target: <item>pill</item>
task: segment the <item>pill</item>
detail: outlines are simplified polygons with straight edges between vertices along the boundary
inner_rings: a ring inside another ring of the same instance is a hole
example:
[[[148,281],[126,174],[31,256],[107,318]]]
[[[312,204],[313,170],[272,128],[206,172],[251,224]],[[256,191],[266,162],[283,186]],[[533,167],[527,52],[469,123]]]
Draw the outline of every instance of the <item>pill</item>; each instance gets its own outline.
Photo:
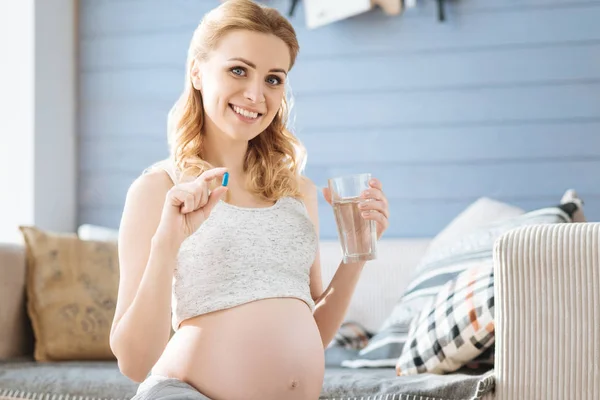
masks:
[[[229,173],[227,172],[225,172],[222,179],[222,186],[226,186],[228,185]]]

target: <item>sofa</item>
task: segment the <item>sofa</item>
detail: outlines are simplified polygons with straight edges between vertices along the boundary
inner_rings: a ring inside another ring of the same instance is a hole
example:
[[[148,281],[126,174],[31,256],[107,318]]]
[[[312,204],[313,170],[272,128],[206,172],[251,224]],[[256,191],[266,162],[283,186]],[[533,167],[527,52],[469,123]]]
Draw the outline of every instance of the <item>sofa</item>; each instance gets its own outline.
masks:
[[[409,376],[397,376],[394,368],[348,368],[328,365],[321,400],[380,399],[415,399],[436,398],[446,400],[473,399],[600,399],[600,255],[600,223],[571,223],[551,225],[532,225],[512,230],[498,238],[494,245],[495,301],[495,362],[493,368],[482,371],[460,370],[445,374],[426,373]],[[131,399],[138,385],[120,374],[115,360],[36,361],[33,357],[34,337],[26,307],[25,272],[26,268],[24,246],[20,244],[0,244],[0,400],[18,399],[95,400]],[[370,329],[377,329],[392,309],[399,293],[408,285],[411,273],[430,245],[432,239],[404,239],[384,238],[379,242],[377,259],[368,263],[359,282],[347,315],[348,320],[359,321]],[[337,241],[322,240],[321,247],[324,285],[329,282],[340,259],[340,249]]]

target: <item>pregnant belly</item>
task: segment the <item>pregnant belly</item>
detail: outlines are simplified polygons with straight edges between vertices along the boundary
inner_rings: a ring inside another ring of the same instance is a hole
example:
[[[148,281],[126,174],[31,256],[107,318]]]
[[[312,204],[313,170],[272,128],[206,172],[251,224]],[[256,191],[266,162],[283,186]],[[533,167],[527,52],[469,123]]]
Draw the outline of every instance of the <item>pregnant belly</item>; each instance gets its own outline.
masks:
[[[323,383],[324,367],[324,348],[313,315],[305,303],[296,299],[279,298],[256,301],[229,309],[207,314],[184,322],[170,341],[152,373],[176,378],[189,383],[212,400],[268,400],[272,399],[317,400]]]

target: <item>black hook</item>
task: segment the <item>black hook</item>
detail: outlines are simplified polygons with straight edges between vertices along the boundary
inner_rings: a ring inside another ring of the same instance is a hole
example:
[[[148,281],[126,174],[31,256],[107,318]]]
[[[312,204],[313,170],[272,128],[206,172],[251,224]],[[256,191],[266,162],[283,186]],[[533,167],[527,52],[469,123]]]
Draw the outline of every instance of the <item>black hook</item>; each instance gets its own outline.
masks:
[[[300,0],[292,0],[292,1],[288,14],[289,17],[292,17],[294,14],[294,12],[299,1]]]
[[[444,0],[437,0],[438,10],[438,20],[440,21],[444,21],[445,19],[444,4]]]

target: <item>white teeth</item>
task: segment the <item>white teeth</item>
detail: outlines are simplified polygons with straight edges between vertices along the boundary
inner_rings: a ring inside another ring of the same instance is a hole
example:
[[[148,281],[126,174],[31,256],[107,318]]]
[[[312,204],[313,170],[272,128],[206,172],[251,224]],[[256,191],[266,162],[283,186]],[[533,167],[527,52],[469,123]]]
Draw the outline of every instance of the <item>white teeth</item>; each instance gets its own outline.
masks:
[[[234,105],[233,108],[235,112],[248,118],[250,118],[254,119],[258,117],[258,113],[247,111],[249,110],[246,110]]]

